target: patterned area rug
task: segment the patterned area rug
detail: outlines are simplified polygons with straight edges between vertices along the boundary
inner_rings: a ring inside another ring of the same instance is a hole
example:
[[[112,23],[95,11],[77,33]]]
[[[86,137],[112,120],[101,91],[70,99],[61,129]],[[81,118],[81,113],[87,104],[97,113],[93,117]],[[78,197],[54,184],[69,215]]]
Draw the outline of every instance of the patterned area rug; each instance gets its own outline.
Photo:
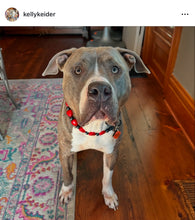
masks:
[[[0,130],[4,137],[4,141],[0,141],[0,219],[6,220],[29,219],[37,220],[41,219],[48,220],[53,220],[66,219],[70,220],[74,219],[74,198],[68,207],[61,204],[58,197],[62,182],[61,168],[58,156],[57,127],[57,122],[63,95],[62,92],[62,79],[39,79],[35,80],[11,80],[9,81],[12,92],[15,98],[16,102],[20,104],[20,109],[16,110],[7,96],[2,81],[0,81]],[[76,170],[76,164],[74,164],[74,173]]]

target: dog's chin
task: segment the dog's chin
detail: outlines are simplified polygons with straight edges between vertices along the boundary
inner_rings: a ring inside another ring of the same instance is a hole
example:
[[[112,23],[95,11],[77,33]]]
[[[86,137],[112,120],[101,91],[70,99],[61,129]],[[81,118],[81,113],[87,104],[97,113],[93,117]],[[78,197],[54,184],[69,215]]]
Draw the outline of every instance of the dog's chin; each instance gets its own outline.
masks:
[[[94,114],[91,115],[91,117],[88,117],[88,120],[84,120],[81,124],[81,126],[83,126],[87,125],[91,122],[95,121],[96,120],[102,120],[109,124],[110,125],[115,125],[116,121],[116,119],[111,117],[112,116],[107,115],[104,111],[100,110],[98,111]]]
[[[102,111],[100,110],[97,112],[96,113],[91,119],[92,120],[98,120],[96,119],[106,120],[108,118],[107,115]]]

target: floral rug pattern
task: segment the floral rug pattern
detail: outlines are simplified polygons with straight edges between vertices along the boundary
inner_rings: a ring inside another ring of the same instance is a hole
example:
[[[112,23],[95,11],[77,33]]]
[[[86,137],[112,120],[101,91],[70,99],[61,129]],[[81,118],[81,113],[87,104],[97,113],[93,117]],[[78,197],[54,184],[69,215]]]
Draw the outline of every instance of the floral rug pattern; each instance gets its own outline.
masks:
[[[15,219],[34,220],[67,219],[67,207],[62,206],[58,198],[59,192],[62,182],[61,168],[58,156],[57,123],[59,113],[63,95],[62,92],[62,79],[39,79],[35,80],[9,80],[12,93],[17,103],[20,104],[20,109],[16,110],[6,94],[3,82],[0,80],[0,130],[4,137],[4,141],[0,141],[0,219],[6,220]]]

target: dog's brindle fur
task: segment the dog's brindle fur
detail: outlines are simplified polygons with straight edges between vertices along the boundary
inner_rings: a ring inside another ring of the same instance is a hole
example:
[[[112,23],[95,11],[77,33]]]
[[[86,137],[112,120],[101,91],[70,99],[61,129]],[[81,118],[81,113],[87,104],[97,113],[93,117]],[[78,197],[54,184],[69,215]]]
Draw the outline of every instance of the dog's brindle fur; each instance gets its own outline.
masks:
[[[61,189],[60,196],[61,203],[68,203],[73,194],[73,177],[72,173],[73,159],[73,154],[82,150],[93,149],[103,152],[104,174],[102,182],[103,186],[102,192],[104,196],[105,203],[112,209],[116,210],[118,206],[118,199],[112,187],[112,179],[113,169],[117,159],[119,143],[122,136],[121,134],[118,139],[113,139],[113,130],[101,136],[89,136],[82,133],[72,126],[70,120],[66,114],[66,107],[65,102],[67,102],[79,124],[84,127],[84,130],[98,132],[104,130],[111,125],[118,126],[120,119],[120,110],[128,98],[131,87],[129,72],[134,66],[136,72],[149,72],[138,55],[134,52],[129,50],[119,48],[105,47],[100,47],[96,48],[83,48],[66,50],[59,53],[54,56],[49,63],[43,75],[58,74],[58,67],[63,73],[63,87],[64,99],[62,105],[58,123],[59,158],[62,166],[64,183]],[[118,128],[122,133],[122,122]]]

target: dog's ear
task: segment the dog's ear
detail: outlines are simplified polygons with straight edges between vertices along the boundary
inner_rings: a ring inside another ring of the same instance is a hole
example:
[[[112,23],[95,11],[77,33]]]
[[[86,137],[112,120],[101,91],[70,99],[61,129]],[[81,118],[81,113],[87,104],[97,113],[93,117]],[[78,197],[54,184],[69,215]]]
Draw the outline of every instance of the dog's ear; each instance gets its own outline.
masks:
[[[42,74],[42,76],[51,75],[56,75],[58,74],[58,70],[61,70],[61,72],[65,63],[68,58],[76,48],[70,48],[72,49],[64,50],[62,51],[53,56],[49,62],[46,68]]]
[[[116,48],[124,58],[125,59],[127,63],[131,70],[134,66],[134,70],[138,73],[146,73],[150,74],[151,73],[150,71],[145,65],[140,57],[136,52],[126,49],[120,48]]]

